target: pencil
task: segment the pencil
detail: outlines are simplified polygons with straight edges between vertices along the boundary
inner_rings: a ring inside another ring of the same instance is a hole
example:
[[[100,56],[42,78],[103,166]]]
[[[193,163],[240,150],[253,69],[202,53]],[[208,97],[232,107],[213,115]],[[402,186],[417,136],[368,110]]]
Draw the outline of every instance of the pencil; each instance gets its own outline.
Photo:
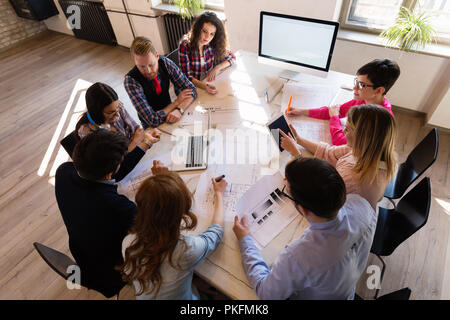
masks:
[[[291,107],[292,97],[291,95],[289,99],[288,108],[286,110],[286,114],[288,114],[290,110]]]

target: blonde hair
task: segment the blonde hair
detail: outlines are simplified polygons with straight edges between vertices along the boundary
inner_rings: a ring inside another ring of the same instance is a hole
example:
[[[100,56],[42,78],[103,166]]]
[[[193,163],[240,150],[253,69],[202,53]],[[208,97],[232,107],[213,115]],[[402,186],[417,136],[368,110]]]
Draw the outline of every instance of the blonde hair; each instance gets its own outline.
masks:
[[[157,52],[149,38],[141,36],[135,38],[131,46],[130,50],[132,55],[145,56],[149,54],[150,53],[154,54],[156,56]]]
[[[354,128],[353,154],[356,159],[356,163],[353,169],[359,174],[361,180],[371,183],[376,179],[381,160],[386,163],[387,178],[391,180],[395,174],[396,164],[394,150],[396,134],[396,127],[394,118],[386,109],[378,105],[359,105],[351,108],[348,114],[347,126]]]

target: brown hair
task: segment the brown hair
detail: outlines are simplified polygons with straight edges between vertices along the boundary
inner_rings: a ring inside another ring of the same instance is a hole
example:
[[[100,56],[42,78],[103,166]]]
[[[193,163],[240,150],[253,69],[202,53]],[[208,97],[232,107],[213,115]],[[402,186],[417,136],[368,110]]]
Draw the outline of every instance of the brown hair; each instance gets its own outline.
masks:
[[[205,23],[211,23],[216,27],[216,31],[214,36],[210,43],[210,44],[214,50],[215,60],[219,62],[223,60],[227,54],[228,48],[228,40],[224,25],[214,12],[207,11],[198,17],[197,17],[192,25],[190,30],[186,37],[189,39],[189,43],[188,47],[191,52],[194,53],[198,52],[198,43],[201,33],[202,28]]]
[[[356,163],[353,169],[359,174],[362,181],[373,182],[376,177],[380,163],[383,160],[386,164],[387,176],[389,180],[393,178],[396,168],[396,162],[394,152],[396,133],[396,127],[394,118],[386,109],[378,105],[359,105],[351,108],[347,115],[348,117],[347,125],[354,129],[353,155],[355,155]]]
[[[130,50],[130,51],[132,55],[145,56],[149,54],[150,53],[154,54],[156,56],[157,52],[149,38],[141,36],[137,37],[136,37],[132,43]]]
[[[160,266],[166,258],[171,266],[179,269],[179,258],[176,266],[173,260],[173,253],[180,239],[186,250],[187,245],[180,237],[181,230],[193,230],[197,224],[197,217],[190,211],[192,203],[192,195],[184,182],[177,173],[169,172],[168,173],[151,176],[141,184],[135,198],[138,210],[134,224],[129,232],[137,237],[126,250],[123,265],[119,267],[123,275],[123,280],[127,282],[138,281],[140,285],[140,291],[135,294],[139,295],[145,292],[154,293],[154,298],[158,294],[163,280],[160,271]],[[149,282],[153,287],[149,290]]]

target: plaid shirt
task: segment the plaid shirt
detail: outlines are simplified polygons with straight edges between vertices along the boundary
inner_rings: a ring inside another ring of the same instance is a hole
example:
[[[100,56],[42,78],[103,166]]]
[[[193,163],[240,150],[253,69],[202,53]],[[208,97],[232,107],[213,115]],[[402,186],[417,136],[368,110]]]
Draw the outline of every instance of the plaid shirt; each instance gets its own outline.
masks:
[[[155,127],[165,122],[166,118],[166,113],[162,110],[158,111],[154,111],[147,100],[141,85],[130,76],[126,75],[124,81],[125,88],[138,114],[144,128]],[[186,77],[181,71],[171,60],[166,58],[167,57],[160,56],[167,69],[170,81],[173,83],[176,95],[178,95],[183,89],[190,89],[194,92],[192,95],[194,99],[198,96],[195,87]],[[158,69],[157,79],[161,82],[161,78]]]
[[[190,81],[193,78],[200,80],[201,74],[201,58],[199,50],[195,53],[191,53],[188,47],[188,41],[189,40],[185,39],[180,42],[179,49],[179,58],[180,68],[189,79]],[[229,51],[227,56],[222,61],[216,61],[213,47],[208,44],[204,46],[203,52],[205,63],[204,70],[206,75],[215,66],[227,60],[232,66],[235,62],[236,58],[234,54],[230,51]]]
[[[122,102],[119,100],[119,116],[113,124],[116,130],[126,137],[130,142],[138,125],[126,110]],[[87,122],[80,126],[78,130],[78,134],[80,138],[82,138],[93,132],[98,130],[100,127],[91,123]]]

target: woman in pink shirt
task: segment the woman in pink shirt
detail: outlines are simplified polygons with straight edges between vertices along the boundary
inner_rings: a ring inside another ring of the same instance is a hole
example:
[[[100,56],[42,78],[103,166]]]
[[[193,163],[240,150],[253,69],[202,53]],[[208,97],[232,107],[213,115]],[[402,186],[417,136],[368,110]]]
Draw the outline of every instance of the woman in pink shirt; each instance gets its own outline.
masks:
[[[385,95],[393,85],[400,75],[400,69],[396,62],[389,59],[380,60],[376,59],[360,68],[357,72],[353,87],[354,99],[341,105],[311,109],[301,109],[291,108],[287,116],[295,116],[302,115],[320,119],[330,119],[330,131],[333,145],[343,145],[347,143],[341,124],[340,118],[346,117],[348,112],[353,106],[369,104],[379,105],[385,108],[393,115],[390,102]]]
[[[387,110],[377,105],[360,105],[350,109],[347,122],[344,132],[347,140],[347,145],[341,146],[332,146],[323,142],[317,143],[300,137],[291,125],[291,130],[295,137],[287,136],[280,131],[283,136],[281,146],[294,156],[302,155],[295,142],[313,153],[315,157],[326,160],[335,167],[342,177],[346,185],[347,194],[358,194],[365,198],[376,211],[376,204],[382,197],[389,182],[394,176],[396,165],[394,154],[394,144],[396,133],[395,121]]]

